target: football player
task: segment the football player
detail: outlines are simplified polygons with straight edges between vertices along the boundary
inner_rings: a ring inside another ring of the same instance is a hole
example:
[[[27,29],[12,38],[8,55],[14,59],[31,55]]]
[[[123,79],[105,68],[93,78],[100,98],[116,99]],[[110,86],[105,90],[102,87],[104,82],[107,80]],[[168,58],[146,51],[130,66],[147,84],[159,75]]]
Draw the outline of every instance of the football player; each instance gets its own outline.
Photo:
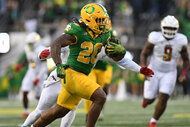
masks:
[[[65,34],[62,35],[53,42],[51,46],[51,55],[57,67],[57,77],[64,78],[63,82],[65,83],[62,88],[57,100],[57,104],[53,108],[46,110],[34,124],[33,127],[43,127],[49,124],[56,119],[65,116],[70,110],[74,110],[82,98],[90,100],[93,102],[90,108],[88,113],[88,117],[86,125],[88,127],[94,127],[103,106],[106,100],[106,95],[104,91],[100,87],[97,83],[92,81],[88,76],[95,63],[98,54],[101,50],[102,46],[105,46],[110,38],[110,34],[107,27],[108,25],[109,17],[106,10],[103,6],[99,4],[94,3],[92,4],[88,4],[83,7],[81,11],[81,20],[76,23],[72,23],[68,24],[64,32]],[[141,67],[132,61],[127,59],[123,59],[125,53],[125,49],[120,51],[120,45],[113,50],[120,52],[116,57],[111,57],[116,61],[118,61],[123,64],[127,66],[127,68],[136,72],[140,72],[151,77],[153,74],[152,70],[146,67]],[[66,64],[62,64],[60,55],[61,51],[61,47],[69,46],[70,53]]]
[[[57,75],[56,69],[54,70],[53,70],[47,79],[48,80],[45,80],[43,84],[44,86],[40,99],[36,108],[33,112],[31,112],[27,118],[24,123],[21,127],[26,127],[34,123],[40,116],[44,111],[50,108],[55,104],[60,91],[61,91],[62,86],[61,84],[61,80]],[[70,127],[75,117],[76,113],[76,108],[72,111],[70,111],[67,115],[62,118],[60,127]],[[61,49],[61,53],[62,63],[66,63],[67,59],[69,55],[69,47],[67,46]],[[44,60],[48,58],[51,58],[51,53],[50,49],[44,49],[43,51],[39,53],[39,59]],[[106,54],[104,48],[98,55],[97,61],[98,60],[103,61],[101,60],[113,62],[113,60],[109,58]],[[110,81],[108,81],[111,72],[110,73],[108,69],[105,73],[109,75],[102,75],[104,76],[108,78],[108,79],[106,79],[105,83],[109,84]],[[95,82],[97,80],[94,80],[93,76],[90,76],[92,72],[88,75],[91,79],[92,77]],[[127,68],[126,67],[119,63],[117,63],[121,66],[123,66],[123,68]],[[127,54],[125,57],[129,58],[128,57]],[[116,47],[115,45],[112,49]],[[108,71],[109,73],[109,74],[107,73]],[[121,48],[123,48],[122,46]],[[117,53],[116,51],[115,53]],[[88,110],[87,111],[88,113]]]
[[[40,61],[37,57],[38,52],[39,52],[45,48],[45,47],[39,44],[40,39],[40,35],[38,33],[34,32],[31,33],[29,33],[26,37],[26,43],[25,50],[26,56],[28,63],[28,69],[23,79],[21,89],[23,93],[23,98],[24,114],[21,115],[20,118],[25,118],[27,117],[29,113],[28,104],[29,100],[28,99],[28,94],[30,90],[34,87],[35,89],[35,98],[39,100],[42,88],[42,82],[47,78],[48,70],[46,61]],[[17,65],[20,66],[15,68],[17,68],[16,70],[18,71],[18,68],[21,68],[22,65]],[[39,70],[40,68],[40,72]]]
[[[44,87],[42,91],[41,96],[39,100],[38,104],[35,110],[29,114],[29,115],[21,127],[26,127],[34,123],[40,116],[44,111],[50,108],[54,105],[56,104],[57,98],[60,92],[62,87],[61,80],[57,75],[56,69],[52,71],[47,79],[47,80],[44,81],[43,86]],[[76,107],[75,110],[71,111],[63,118],[62,119],[60,127],[70,127],[75,117],[76,111]],[[51,58],[50,49],[48,48],[49,49],[45,49],[41,52],[40,52],[38,57],[40,60],[44,60],[48,58]],[[66,63],[69,53],[69,47],[67,46],[63,48],[62,47],[61,53],[62,51],[62,63]]]
[[[148,41],[143,49],[140,57],[141,65],[147,65],[147,57],[151,55],[151,57],[149,67],[153,70],[155,74],[152,78],[148,78],[144,83],[144,97],[142,105],[143,108],[152,103],[158,95],[158,102],[155,109],[153,116],[150,121],[148,126],[151,127],[156,127],[156,124],[159,119],[164,112],[166,108],[167,104],[167,102],[174,89],[176,81],[177,74],[177,70],[176,68],[179,57],[181,56],[183,60],[183,71],[179,78],[179,81],[182,82],[184,81],[189,67],[189,59],[187,49],[187,37],[181,33],[177,33],[179,27],[179,23],[178,21],[174,16],[168,15],[161,22],[161,31],[154,31],[150,33],[148,37]]]

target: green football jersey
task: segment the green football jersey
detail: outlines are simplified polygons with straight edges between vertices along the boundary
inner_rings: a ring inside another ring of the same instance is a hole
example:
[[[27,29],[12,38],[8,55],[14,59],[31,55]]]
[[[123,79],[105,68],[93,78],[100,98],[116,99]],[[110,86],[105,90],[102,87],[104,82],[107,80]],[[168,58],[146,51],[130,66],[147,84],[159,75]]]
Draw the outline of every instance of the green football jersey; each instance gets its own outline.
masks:
[[[104,60],[99,60],[96,64],[94,68],[94,69],[103,70],[107,70],[108,64],[108,62]]]
[[[66,64],[70,66],[69,67],[79,72],[81,72],[87,75],[91,72],[91,70],[93,67],[97,57],[97,55],[101,50],[102,46],[103,46],[106,44],[110,37],[110,33],[103,33],[95,38],[93,38],[87,30],[87,29],[83,27],[78,24],[74,23],[69,23],[71,24],[68,24],[64,32],[64,33],[73,35],[76,39],[76,42],[70,45],[69,44],[70,53]]]

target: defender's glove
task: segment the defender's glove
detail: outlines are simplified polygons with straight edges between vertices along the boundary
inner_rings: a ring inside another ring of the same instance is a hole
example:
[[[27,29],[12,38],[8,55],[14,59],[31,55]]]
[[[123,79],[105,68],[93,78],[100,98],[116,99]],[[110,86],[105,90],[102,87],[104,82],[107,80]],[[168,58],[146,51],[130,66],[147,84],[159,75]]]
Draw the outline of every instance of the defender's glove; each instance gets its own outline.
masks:
[[[47,49],[43,50],[40,54],[40,58],[45,59],[49,56],[50,52],[49,49]]]
[[[182,72],[182,74],[180,75],[178,79],[180,83],[182,83],[186,80],[186,76],[188,72],[186,69],[183,69]]]
[[[39,79],[37,77],[33,82],[34,85],[36,86],[39,81]]]
[[[144,74],[146,76],[152,77],[153,74],[154,76],[154,72],[151,70],[153,69],[151,69],[146,66],[142,66],[140,70],[140,73]]]
[[[23,67],[22,64],[19,64],[15,66],[14,71],[17,72]]]
[[[109,43],[106,47],[105,50],[106,54],[110,57],[114,57],[118,55],[120,56],[124,56],[126,52],[125,48],[121,45],[120,41],[119,41],[116,39],[111,39]]]
[[[65,78],[65,73],[66,75],[65,69],[65,65],[61,64],[62,65],[57,66],[57,77],[62,78],[60,79]]]

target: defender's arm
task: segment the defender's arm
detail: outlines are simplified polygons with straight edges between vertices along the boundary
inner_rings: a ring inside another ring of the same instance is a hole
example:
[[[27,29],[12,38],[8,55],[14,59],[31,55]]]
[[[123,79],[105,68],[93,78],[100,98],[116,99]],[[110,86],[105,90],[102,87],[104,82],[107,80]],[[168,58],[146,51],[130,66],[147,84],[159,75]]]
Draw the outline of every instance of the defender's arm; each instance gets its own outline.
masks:
[[[142,51],[140,57],[140,65],[142,66],[146,66],[147,64],[147,57],[151,54],[152,54],[154,46],[152,43],[148,42],[147,42]]]

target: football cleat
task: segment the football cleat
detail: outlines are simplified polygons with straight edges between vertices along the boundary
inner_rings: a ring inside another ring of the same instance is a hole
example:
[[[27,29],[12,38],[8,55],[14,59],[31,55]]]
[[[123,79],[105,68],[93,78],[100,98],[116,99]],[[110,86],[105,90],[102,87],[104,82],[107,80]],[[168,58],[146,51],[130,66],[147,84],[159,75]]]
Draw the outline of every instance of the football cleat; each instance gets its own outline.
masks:
[[[21,114],[19,118],[20,118],[24,119],[28,117],[29,113],[24,113],[22,114]]]
[[[147,107],[147,104],[146,104],[144,99],[143,98],[142,107],[145,108]]]
[[[156,122],[149,122],[148,127],[156,127]]]

